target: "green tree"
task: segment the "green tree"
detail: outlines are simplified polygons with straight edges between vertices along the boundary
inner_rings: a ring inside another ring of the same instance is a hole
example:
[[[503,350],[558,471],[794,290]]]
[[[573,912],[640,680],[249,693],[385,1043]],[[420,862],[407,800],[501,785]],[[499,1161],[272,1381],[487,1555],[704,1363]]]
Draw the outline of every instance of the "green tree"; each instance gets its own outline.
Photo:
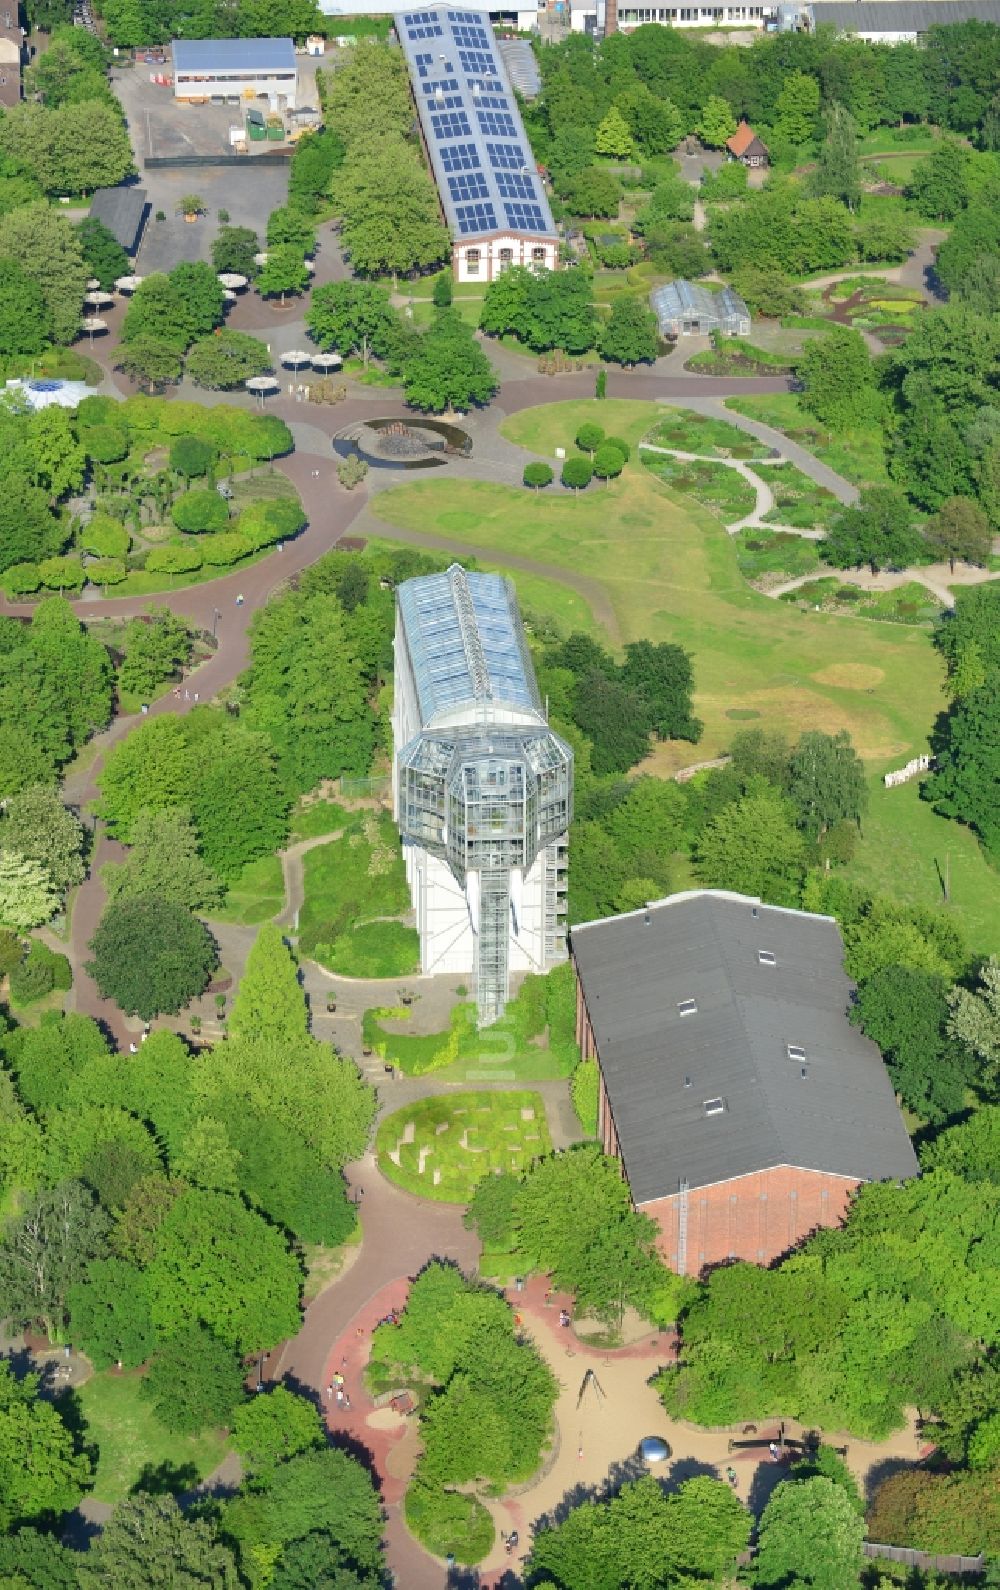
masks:
[[[245,1399],[244,1374],[238,1353],[199,1324],[193,1322],[171,1336],[152,1357],[141,1387],[141,1395],[151,1402],[164,1426],[181,1434],[196,1434],[208,1427],[228,1427]]]
[[[65,544],[66,530],[53,515],[47,494],[30,481],[27,475],[14,473],[3,479],[3,493],[0,499],[0,569],[9,569],[21,564],[37,564],[56,552]]]
[[[652,92],[646,84],[638,82],[616,101],[635,141],[645,155],[658,155],[675,148],[685,132],[684,118],[675,104],[668,98],[661,98]],[[555,171],[551,151],[549,161],[550,170]]]
[[[526,266],[512,266],[489,283],[484,294],[479,324],[481,330],[492,336],[514,335],[527,342],[530,319],[529,307],[534,285],[534,274]]]
[[[81,1590],[105,1590],[113,1584],[117,1590],[237,1590],[239,1579],[230,1549],[220,1541],[212,1522],[184,1514],[173,1495],[149,1495],[141,1491],[120,1503],[84,1558],[79,1569]]]
[[[47,785],[34,785],[23,790],[7,800],[0,823],[0,848],[11,851],[38,863],[45,869],[55,889],[62,892],[81,882],[86,874],[81,854],[84,848],[84,829],[78,818],[64,806],[56,789]]]
[[[22,931],[46,922],[54,915],[59,903],[59,894],[46,867],[39,861],[26,857],[16,850],[0,848],[0,924]]]
[[[948,1036],[947,980],[938,974],[895,965],[874,972],[860,986],[850,1016],[882,1050],[895,1088],[908,1108],[922,1118],[936,1124],[962,1110],[967,1082],[971,1079],[972,1067],[960,1044]]]
[[[110,998],[127,1014],[136,1014],[148,1021],[161,1012],[175,1013],[203,992],[218,961],[218,950],[207,928],[179,902],[150,896],[122,898],[109,904],[89,946],[95,958],[85,966],[105,998]]]
[[[259,1395],[239,1408],[234,1419],[233,1442],[247,1469],[258,1480],[269,1478],[277,1465],[304,1452],[320,1449],[326,1444],[324,1428],[319,1414],[311,1401],[280,1386],[275,1386],[266,1394]]]
[[[0,294],[5,310],[0,330],[0,353],[3,357],[20,356],[34,356],[42,352],[51,337],[51,316],[40,283],[28,274],[16,260],[3,257],[0,261]]]
[[[174,715],[147,719],[108,754],[98,780],[101,796],[99,812],[113,835],[125,844],[130,843],[133,823],[140,811],[188,805],[194,778],[194,767],[190,753],[185,725]]]
[[[246,227],[225,225],[220,227],[212,243],[211,258],[213,269],[218,273],[232,273],[241,274],[252,280],[256,275],[259,268],[254,257],[260,250],[258,235],[253,229]]]
[[[992,1089],[1000,1076],[1000,962],[992,958],[980,969],[977,988],[973,991],[957,986],[948,997],[951,1013],[948,1025],[949,1032],[965,1046],[982,1066],[985,1080]]]
[[[593,167],[587,168],[562,181],[559,191],[570,213],[576,216],[614,218],[618,215],[622,192],[621,183],[612,172]]]
[[[295,250],[300,259],[314,251],[316,244],[315,228],[311,219],[303,210],[293,206],[286,206],[273,209],[268,218],[266,236],[268,250],[278,247],[289,247]]]
[[[44,200],[21,206],[0,218],[0,258],[15,259],[26,276],[36,283],[44,298],[49,317],[50,333],[54,341],[61,344],[71,343],[78,334],[83,296],[89,274],[78,238],[69,222]]]
[[[145,383],[152,394],[158,387],[178,381],[182,368],[182,355],[174,344],[154,335],[136,336],[120,346],[115,355],[115,367],[138,382]]]
[[[224,891],[198,852],[197,837],[189,811],[178,807],[169,809],[140,809],[131,827],[131,847],[124,863],[107,863],[102,870],[102,878],[109,900],[150,897],[174,903],[190,911],[206,911],[219,904]]]
[[[835,426],[854,425],[869,412],[874,385],[874,372],[870,357],[860,333],[842,328],[834,328],[829,335],[810,341],[796,368],[796,372],[803,385],[802,405],[825,424]]]
[[[890,486],[863,487],[858,505],[843,509],[832,522],[827,536],[821,546],[821,557],[836,567],[852,567],[867,563],[873,574],[885,567],[905,568],[919,560],[922,548],[921,538],[913,527],[911,508],[900,491]]]
[[[330,1447],[302,1453],[278,1465],[265,1490],[248,1490],[223,1506],[223,1526],[227,1537],[237,1543],[241,1563],[247,1568],[278,1546],[285,1548],[321,1533],[326,1547],[322,1560],[324,1571],[343,1578],[345,1589],[375,1590],[384,1568],[381,1545],[384,1526],[379,1500],[366,1468],[344,1452]],[[287,1579],[288,1590],[294,1590],[295,1579]]]
[[[423,334],[403,370],[403,388],[407,404],[417,409],[438,413],[449,409],[461,411],[488,403],[495,393],[499,384],[496,372],[471,332],[455,310],[440,312],[432,326]]]
[[[820,1475],[809,1480],[780,1484],[761,1516],[755,1570],[755,1583],[761,1587],[778,1587],[792,1583],[817,1590],[842,1590],[856,1580],[862,1563],[862,1543],[865,1531],[864,1523],[841,1486]]]
[[[279,295],[283,305],[288,295],[300,295],[308,285],[310,277],[300,250],[292,244],[276,244],[268,247],[268,260],[259,270],[256,280],[257,290],[265,297]]]
[[[622,112],[616,105],[612,105],[596,129],[594,136],[594,147],[597,153],[613,159],[627,160],[633,157],[635,150],[631,129]]]
[[[848,733],[842,730],[835,736],[811,729],[800,737],[790,757],[788,793],[798,812],[799,825],[812,837],[818,837],[838,822],[850,821],[859,824],[867,805],[868,795],[863,763],[853,747]]]
[[[38,1396],[39,1376],[31,1374],[17,1380],[9,1361],[0,1363],[0,1525],[6,1533],[16,1526],[33,1521],[46,1523],[75,1508],[92,1479],[90,1458],[76,1449],[73,1436],[56,1407]]]
[[[712,95],[708,98],[702,108],[696,129],[702,141],[711,148],[721,148],[736,131],[736,118],[728,101],[719,96]]]
[[[625,459],[613,442],[604,442],[596,451],[593,462],[593,473],[597,478],[608,481],[619,476],[624,468]]]
[[[623,1308],[630,1303],[641,1308],[655,1284],[662,1266],[655,1253],[656,1228],[647,1216],[635,1212],[615,1162],[592,1144],[546,1157],[529,1173],[517,1203],[517,1244],[532,1266],[551,1274],[555,1286],[573,1291],[579,1308],[620,1319]]]
[[[859,207],[861,195],[861,173],[856,125],[848,110],[842,105],[834,103],[827,108],[825,119],[825,137],[820,147],[816,167],[811,177],[812,192],[819,197],[827,196],[839,201],[852,211]]]
[[[552,467],[543,461],[535,460],[526,465],[523,474],[524,485],[536,489],[550,485],[554,477]]]
[[[592,456],[596,450],[605,439],[605,433],[602,427],[593,422],[585,421],[576,432],[575,441],[578,448]]]
[[[271,368],[271,357],[265,344],[258,339],[238,331],[224,330],[193,343],[188,353],[185,366],[187,375],[196,385],[213,390],[224,390],[242,386],[246,379],[262,374]]]
[[[80,1590],[77,1574],[78,1553],[62,1545],[53,1535],[30,1528],[23,1528],[0,1539],[0,1583],[8,1584],[17,1590]]]
[[[206,336],[222,323],[225,304],[223,290],[211,265],[203,261],[180,263],[169,272],[169,282],[181,309],[181,320],[187,345],[196,338]],[[142,290],[141,286],[131,300],[129,313]]]
[[[917,163],[909,184],[908,195],[921,215],[932,220],[953,220],[968,202],[968,174],[971,153],[954,138],[946,138],[925,157]]]
[[[171,518],[178,529],[187,534],[202,534],[224,530],[230,524],[230,514],[227,502],[214,490],[206,486],[201,489],[189,490],[176,499],[171,509]]]
[[[453,301],[453,277],[446,268],[435,278],[432,291],[432,301],[435,308],[442,309],[449,308]]]
[[[187,624],[164,607],[152,609],[147,619],[132,620],[126,625],[123,647],[124,654],[119,671],[119,688],[147,699],[166,681],[177,676],[179,670],[190,660],[192,640]]]
[[[809,141],[814,136],[820,101],[820,88],[816,77],[801,71],[792,71],[786,75],[776,102],[774,125],[781,138],[790,145],[799,146]]]
[[[997,802],[997,791],[1000,780],[1000,705],[997,694],[997,674],[990,670],[984,684],[953,704],[933,742],[938,767],[923,788],[936,809],[973,827],[991,855],[1000,855],[1000,809]]]
[[[630,367],[641,362],[652,362],[658,356],[659,344],[656,318],[643,299],[619,296],[614,303],[610,317],[602,331],[599,344],[602,357],[609,361]]]
[[[111,291],[117,279],[130,273],[131,265],[128,254],[107,227],[95,217],[90,216],[78,224],[76,229],[81,245],[85,263],[91,276],[97,279],[106,291]]]
[[[354,271],[368,275],[384,273],[398,274],[439,264],[448,254],[448,235],[442,223],[433,183],[417,150],[392,131],[373,142],[369,134],[370,120],[366,121],[364,146],[352,147],[351,156],[333,176],[330,192],[342,217],[342,237]],[[341,129],[351,146],[346,127]]]
[[[798,905],[805,860],[804,840],[793,825],[793,809],[782,795],[760,779],[753,778],[744,797],[724,808],[704,829],[698,839],[696,862],[699,876],[706,887],[735,890],[780,906]]]
[[[584,489],[590,484],[593,474],[593,465],[589,459],[579,455],[570,455],[563,464],[560,477],[562,483],[565,487],[576,490]]]
[[[949,561],[950,569],[954,574],[956,560],[982,565],[986,563],[992,546],[992,534],[988,520],[982,508],[973,500],[963,497],[952,497],[945,501],[924,527],[924,538],[935,554]]]
[[[555,348],[574,354],[581,353],[593,346],[597,337],[591,279],[582,271],[542,272],[532,274],[528,297],[525,339],[533,350],[540,351]]]
[[[266,923],[259,931],[248,957],[230,1019],[230,1032],[234,1038],[292,1040],[305,1037],[308,1029],[305,999],[298,980],[297,965],[277,926]]]
[[[0,1251],[0,1275],[7,1317],[21,1328],[39,1323],[51,1339],[60,1332],[66,1323],[67,1301],[72,1287],[85,1277],[88,1262],[107,1253],[108,1217],[97,1207],[90,1191],[77,1181],[64,1181],[54,1188],[38,1194],[6,1230],[4,1244]]]
[[[703,725],[693,716],[692,705],[694,678],[690,655],[682,647],[669,643],[641,641],[626,644],[624,665],[620,675],[625,686],[636,693],[646,706],[650,725],[659,739],[677,738],[696,742],[700,739]]]
[[[289,202],[303,209],[317,210],[321,198],[326,194],[333,174],[343,163],[346,151],[343,139],[332,127],[326,127],[298,141],[292,156],[289,179]]]
[[[336,348],[345,356],[358,352],[367,368],[370,355],[383,359],[389,348],[398,318],[391,306],[388,292],[377,283],[344,281],[322,285],[313,292],[306,314],[306,324],[311,337],[324,349]]]
[[[131,1370],[143,1363],[155,1346],[145,1279],[140,1270],[118,1259],[94,1260],[88,1267],[85,1278],[72,1286],[67,1295],[67,1306],[74,1337],[98,1371],[118,1363]]]
[[[270,1347],[299,1328],[300,1265],[281,1234],[235,1198],[219,1193],[192,1190],[181,1195],[169,1210],[157,1234],[157,1253],[148,1269],[153,1323],[160,1335],[172,1336],[200,1321],[227,1345],[246,1353]]]

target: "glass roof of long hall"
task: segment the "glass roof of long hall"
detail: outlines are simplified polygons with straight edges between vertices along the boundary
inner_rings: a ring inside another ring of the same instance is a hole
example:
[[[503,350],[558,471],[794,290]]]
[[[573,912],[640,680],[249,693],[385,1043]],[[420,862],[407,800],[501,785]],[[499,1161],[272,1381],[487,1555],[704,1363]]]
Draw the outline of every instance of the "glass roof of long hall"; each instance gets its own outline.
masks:
[[[529,722],[543,721],[541,702],[514,594],[509,582],[499,575],[466,572],[455,564],[445,573],[404,581],[397,592],[400,616],[413,669],[422,728],[428,726],[438,715],[462,706],[498,706],[521,711]]]
[[[493,232],[512,231],[550,239],[556,235],[547,197],[537,172],[505,65],[497,48],[487,12],[460,11],[438,6],[396,15],[395,26],[407,60],[413,93],[447,223],[454,238],[463,240]]]

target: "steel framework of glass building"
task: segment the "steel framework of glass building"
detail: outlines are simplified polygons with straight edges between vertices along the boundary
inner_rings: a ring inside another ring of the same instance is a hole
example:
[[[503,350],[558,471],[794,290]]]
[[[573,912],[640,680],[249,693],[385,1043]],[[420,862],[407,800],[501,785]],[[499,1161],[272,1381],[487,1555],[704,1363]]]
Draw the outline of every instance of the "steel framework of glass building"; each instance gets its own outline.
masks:
[[[394,801],[421,938],[422,969],[472,972],[481,1026],[503,1014],[512,970],[544,970],[565,957],[566,837],[572,814],[572,751],[547,725],[512,588],[500,575],[468,574],[455,564],[445,573],[404,582],[397,596],[396,689],[394,708]]]

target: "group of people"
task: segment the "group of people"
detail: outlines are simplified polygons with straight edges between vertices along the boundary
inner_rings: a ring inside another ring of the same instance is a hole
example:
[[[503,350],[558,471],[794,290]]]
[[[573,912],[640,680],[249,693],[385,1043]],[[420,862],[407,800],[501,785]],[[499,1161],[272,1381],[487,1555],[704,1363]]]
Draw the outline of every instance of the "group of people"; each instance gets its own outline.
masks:
[[[350,1399],[345,1388],[345,1382],[343,1374],[338,1371],[333,1375],[333,1379],[327,1389],[328,1398],[334,1399],[338,1408],[344,1411],[349,1411],[351,1406]]]

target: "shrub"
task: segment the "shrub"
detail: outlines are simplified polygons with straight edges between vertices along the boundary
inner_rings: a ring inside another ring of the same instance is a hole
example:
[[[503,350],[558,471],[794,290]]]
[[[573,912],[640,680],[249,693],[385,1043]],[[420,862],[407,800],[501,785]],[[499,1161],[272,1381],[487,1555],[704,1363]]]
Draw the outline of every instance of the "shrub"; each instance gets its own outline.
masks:
[[[175,501],[171,510],[171,517],[177,528],[186,533],[199,534],[225,529],[229,521],[229,510],[226,502],[215,490],[200,489],[186,492]]]
[[[622,456],[624,462],[628,462],[631,456],[631,450],[630,446],[624,439],[613,436],[606,436],[604,440],[604,445],[610,447],[614,447]]]
[[[185,478],[190,479],[205,475],[214,463],[216,455],[214,447],[209,443],[196,436],[185,435],[177,438],[171,447],[169,457],[170,467]]]
[[[99,557],[121,559],[127,555],[130,544],[130,537],[127,530],[107,513],[97,512],[82,529],[79,537],[80,543],[86,552]]]
[[[591,1059],[580,1062],[572,1076],[570,1086],[573,1107],[583,1130],[588,1136],[596,1137],[598,1128],[598,1102],[599,1082],[598,1069],[596,1060]]]
[[[429,1551],[438,1556],[452,1555],[462,1564],[471,1564],[481,1561],[491,1550],[494,1539],[494,1526],[489,1512],[475,1497],[429,1485],[416,1480],[405,1495],[404,1508],[407,1525],[415,1536]]]
[[[554,472],[550,465],[543,461],[533,461],[526,465],[523,474],[524,485],[537,489],[548,486],[554,480]]]
[[[584,489],[589,485],[593,476],[593,467],[589,459],[582,456],[577,455],[567,458],[561,472],[561,481],[563,485],[571,489]]]
[[[290,538],[300,532],[306,522],[306,515],[297,497],[288,497],[269,502],[253,502],[240,514],[235,527],[250,543],[253,550]]]
[[[124,429],[108,424],[101,424],[80,432],[80,441],[89,457],[99,463],[108,464],[121,461],[128,455],[128,438]]]
[[[67,958],[51,950],[41,940],[31,939],[27,952],[10,974],[10,988],[12,1001],[18,1005],[25,1005],[44,997],[55,989],[67,992],[72,982],[70,964]]]
[[[77,558],[70,556],[58,556],[44,560],[37,566],[40,583],[52,590],[63,591],[80,591],[85,583],[85,576],[82,566]]]
[[[595,451],[593,462],[593,472],[599,479],[609,479],[619,476],[624,468],[625,460],[623,456],[614,444],[604,440]]]
[[[365,479],[369,468],[368,463],[357,454],[351,454],[337,465],[337,473],[339,481],[346,489],[351,490]]]
[[[202,566],[203,560],[202,552],[193,547],[169,545],[153,548],[146,557],[145,568],[152,573],[173,575],[194,572]]]
[[[220,533],[207,537],[202,548],[204,563],[211,566],[226,566],[232,564],[249,555],[253,550],[249,539],[237,531]]]
[[[20,938],[15,931],[5,928],[0,928],[0,978],[10,975],[20,963],[24,952]]]

